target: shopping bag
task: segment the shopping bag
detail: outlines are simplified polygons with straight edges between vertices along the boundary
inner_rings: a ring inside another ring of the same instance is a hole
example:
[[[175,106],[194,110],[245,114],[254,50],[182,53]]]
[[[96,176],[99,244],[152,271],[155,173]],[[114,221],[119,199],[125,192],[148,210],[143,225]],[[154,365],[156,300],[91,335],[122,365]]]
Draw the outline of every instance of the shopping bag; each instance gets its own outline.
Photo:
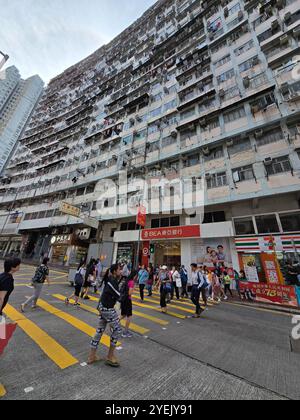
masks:
[[[3,317],[3,321],[0,321],[0,356],[3,354],[4,350],[8,344],[10,339],[11,339],[17,327],[17,324],[13,323],[7,323]]]

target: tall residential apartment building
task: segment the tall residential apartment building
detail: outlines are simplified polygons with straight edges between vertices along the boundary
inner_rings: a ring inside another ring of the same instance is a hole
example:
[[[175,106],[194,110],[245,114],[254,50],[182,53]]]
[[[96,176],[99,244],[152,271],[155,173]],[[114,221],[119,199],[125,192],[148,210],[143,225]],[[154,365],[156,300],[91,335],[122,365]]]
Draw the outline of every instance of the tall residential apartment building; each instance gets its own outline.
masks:
[[[169,264],[199,262],[211,266],[217,261],[225,261],[226,265],[235,267],[256,265],[257,270],[248,273],[262,279],[269,274],[264,269],[263,252],[277,251],[280,258],[295,257],[300,247],[300,46],[300,0],[221,0],[216,1],[162,0],[149,9],[142,17],[110,43],[51,81],[41,100],[21,141],[23,153],[16,153],[1,184],[0,199],[2,214],[1,252],[20,251],[27,256],[37,258],[44,252],[49,252],[53,262],[73,265],[89,250],[89,255],[101,256],[107,265],[114,260],[133,260],[138,248],[139,231],[134,213],[124,210],[127,196],[132,208],[146,200],[139,178],[192,179],[191,192],[198,179],[205,183],[205,205],[204,218],[199,216],[192,198],[188,213],[178,214],[183,205],[179,191],[157,184],[153,199],[160,203],[160,210],[148,210],[146,229],[142,233],[142,259],[157,264]],[[128,191],[115,190],[112,184],[107,185],[106,197],[99,198],[105,189],[99,187],[99,180],[111,179],[118,186],[128,179]],[[61,213],[63,201],[81,208],[81,217]],[[97,232],[85,217],[99,218],[100,226]]]
[[[1,173],[21,134],[43,90],[43,82],[38,76],[34,76],[26,80],[22,80],[19,72],[16,67],[12,66],[3,71],[0,80],[0,173]]]

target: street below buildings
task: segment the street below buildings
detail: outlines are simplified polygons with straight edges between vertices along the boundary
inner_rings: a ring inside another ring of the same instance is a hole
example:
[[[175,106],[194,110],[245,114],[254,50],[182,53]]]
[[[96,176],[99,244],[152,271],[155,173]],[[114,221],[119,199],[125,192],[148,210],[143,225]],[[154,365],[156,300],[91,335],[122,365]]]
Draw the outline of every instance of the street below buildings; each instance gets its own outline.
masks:
[[[97,323],[97,297],[91,293],[91,300],[83,302],[80,308],[65,305],[64,300],[72,291],[67,282],[67,274],[58,270],[51,270],[51,287],[45,286],[37,309],[21,315],[20,304],[33,292],[29,285],[34,269],[25,265],[15,276],[15,290],[5,311],[8,318],[18,323],[18,328],[0,360],[0,392],[5,400],[30,399],[47,400],[65,399],[76,400],[104,399],[115,400],[162,400],[237,399],[300,399],[300,354],[292,352],[290,337],[293,325],[291,314],[229,302],[218,304],[211,303],[200,319],[190,319],[194,312],[194,306],[189,300],[175,301],[169,307],[168,316],[160,313],[158,293],[141,303],[137,291],[134,296],[134,317],[132,326],[133,338],[120,340],[118,352],[122,367],[115,370],[101,363],[91,366],[86,365],[90,340],[94,334]],[[105,335],[100,355],[104,356],[109,342]]]

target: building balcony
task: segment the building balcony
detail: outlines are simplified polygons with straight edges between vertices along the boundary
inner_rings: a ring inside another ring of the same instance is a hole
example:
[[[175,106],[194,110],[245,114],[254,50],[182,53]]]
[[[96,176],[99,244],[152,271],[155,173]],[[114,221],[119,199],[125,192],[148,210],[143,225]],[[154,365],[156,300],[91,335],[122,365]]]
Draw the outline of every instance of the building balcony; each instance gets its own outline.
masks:
[[[288,173],[284,173],[271,176],[269,176],[269,178],[267,182],[269,188],[274,189],[282,188],[286,188],[290,186],[300,185],[300,180],[298,176],[293,176],[289,171]]]
[[[235,186],[236,184],[235,194],[238,195],[244,195],[256,193],[260,192],[262,190],[262,186],[260,181],[256,181],[255,179],[251,180],[236,183]]]
[[[238,153],[236,153],[230,156],[230,162],[233,168],[239,165],[246,165],[247,163],[255,161],[255,158],[256,154],[254,150],[247,150],[249,151],[245,151]]]
[[[211,202],[215,200],[223,199],[227,197],[229,198],[230,196],[230,187],[228,186],[221,186],[223,187],[214,188],[207,190],[207,199]]]

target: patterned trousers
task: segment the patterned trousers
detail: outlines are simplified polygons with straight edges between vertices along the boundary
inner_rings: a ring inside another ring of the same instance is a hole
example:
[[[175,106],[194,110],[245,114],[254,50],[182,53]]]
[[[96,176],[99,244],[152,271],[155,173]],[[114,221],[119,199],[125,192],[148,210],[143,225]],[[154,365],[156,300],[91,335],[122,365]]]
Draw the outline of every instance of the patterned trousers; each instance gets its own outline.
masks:
[[[98,349],[101,340],[104,333],[106,329],[107,325],[109,325],[111,330],[111,346],[116,348],[118,340],[122,334],[122,330],[119,317],[115,309],[107,309],[100,306],[99,309],[100,310],[99,325],[95,335],[91,343],[91,349]]]

